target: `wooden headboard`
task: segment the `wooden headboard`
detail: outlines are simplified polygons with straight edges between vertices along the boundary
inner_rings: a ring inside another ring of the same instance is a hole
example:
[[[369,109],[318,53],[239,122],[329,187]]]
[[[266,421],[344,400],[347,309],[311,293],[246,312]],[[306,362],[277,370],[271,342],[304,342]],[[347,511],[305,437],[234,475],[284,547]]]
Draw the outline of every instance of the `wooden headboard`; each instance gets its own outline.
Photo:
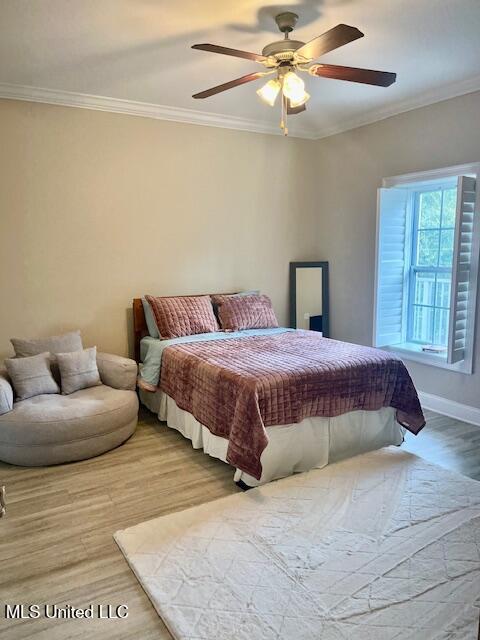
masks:
[[[140,342],[143,337],[149,335],[144,313],[143,305],[141,298],[133,298],[133,319],[134,341],[134,356],[136,361],[140,363]],[[230,293],[191,294],[196,296],[203,295],[232,295],[239,292],[228,292]],[[188,298],[193,296],[184,296]]]
[[[134,356],[136,361],[140,363],[140,342],[142,338],[149,334],[144,313],[143,304],[141,298],[133,298],[133,319],[134,341]]]

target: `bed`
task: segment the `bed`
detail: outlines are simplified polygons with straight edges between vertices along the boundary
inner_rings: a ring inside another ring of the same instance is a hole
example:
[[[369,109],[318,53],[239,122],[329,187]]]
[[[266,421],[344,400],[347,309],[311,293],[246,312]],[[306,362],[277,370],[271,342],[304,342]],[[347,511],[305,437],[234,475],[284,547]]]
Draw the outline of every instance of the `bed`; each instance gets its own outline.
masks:
[[[323,338],[313,332],[279,327],[228,333],[214,332],[169,340],[160,340],[149,336],[141,299],[133,299],[133,312],[136,358],[140,365],[139,385],[141,402],[161,420],[190,440],[193,447],[234,466],[234,480],[241,485],[256,486],[294,473],[322,467],[331,462],[390,445],[401,445],[406,428],[417,434],[425,423],[415,388],[402,362],[381,351]]]

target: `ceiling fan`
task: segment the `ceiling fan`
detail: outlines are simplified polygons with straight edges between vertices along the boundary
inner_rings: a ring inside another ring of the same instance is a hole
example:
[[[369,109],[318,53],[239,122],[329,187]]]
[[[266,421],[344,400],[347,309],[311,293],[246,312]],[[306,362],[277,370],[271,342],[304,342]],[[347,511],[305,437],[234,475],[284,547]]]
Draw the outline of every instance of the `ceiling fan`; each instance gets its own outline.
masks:
[[[289,34],[293,31],[299,16],[292,12],[283,12],[274,17],[279,29],[284,35],[284,39],[273,42],[264,47],[261,55],[231,48],[210,44],[194,44],[192,48],[251,60],[261,64],[268,70],[254,72],[193,95],[194,99],[202,99],[269,75],[275,76],[256,92],[268,104],[273,107],[278,96],[281,91],[282,116],[281,126],[286,136],[288,132],[286,122],[286,114],[297,114],[306,110],[306,103],[311,96],[305,91],[305,82],[296,72],[305,72],[315,76],[386,87],[394,83],[396,79],[396,73],[327,64],[311,64],[313,60],[329,52],[364,36],[362,32],[356,28],[345,24],[340,24],[306,43],[290,39]]]

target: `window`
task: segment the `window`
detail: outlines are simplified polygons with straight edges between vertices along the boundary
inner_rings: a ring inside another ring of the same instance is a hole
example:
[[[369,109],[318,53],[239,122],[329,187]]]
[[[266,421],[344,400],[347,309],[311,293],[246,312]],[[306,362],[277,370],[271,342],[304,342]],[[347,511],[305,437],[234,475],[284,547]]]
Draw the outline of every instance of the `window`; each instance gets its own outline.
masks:
[[[471,372],[478,265],[479,214],[476,205],[476,178],[479,165],[398,177],[384,180],[385,188],[379,190],[377,234],[377,262],[374,345],[409,353],[408,357],[465,372]]]
[[[433,190],[413,191],[413,235],[408,310],[407,341],[426,345],[430,344],[447,350],[451,289],[457,187],[443,186]]]

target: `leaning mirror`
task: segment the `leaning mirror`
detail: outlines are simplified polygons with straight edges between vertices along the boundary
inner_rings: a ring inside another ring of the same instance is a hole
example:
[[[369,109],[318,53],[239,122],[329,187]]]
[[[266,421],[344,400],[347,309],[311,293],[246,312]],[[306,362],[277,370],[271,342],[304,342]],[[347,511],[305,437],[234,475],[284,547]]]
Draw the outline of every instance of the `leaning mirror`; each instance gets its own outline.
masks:
[[[290,326],[294,328],[311,330],[321,332],[324,337],[329,337],[329,325],[328,262],[290,262]]]

